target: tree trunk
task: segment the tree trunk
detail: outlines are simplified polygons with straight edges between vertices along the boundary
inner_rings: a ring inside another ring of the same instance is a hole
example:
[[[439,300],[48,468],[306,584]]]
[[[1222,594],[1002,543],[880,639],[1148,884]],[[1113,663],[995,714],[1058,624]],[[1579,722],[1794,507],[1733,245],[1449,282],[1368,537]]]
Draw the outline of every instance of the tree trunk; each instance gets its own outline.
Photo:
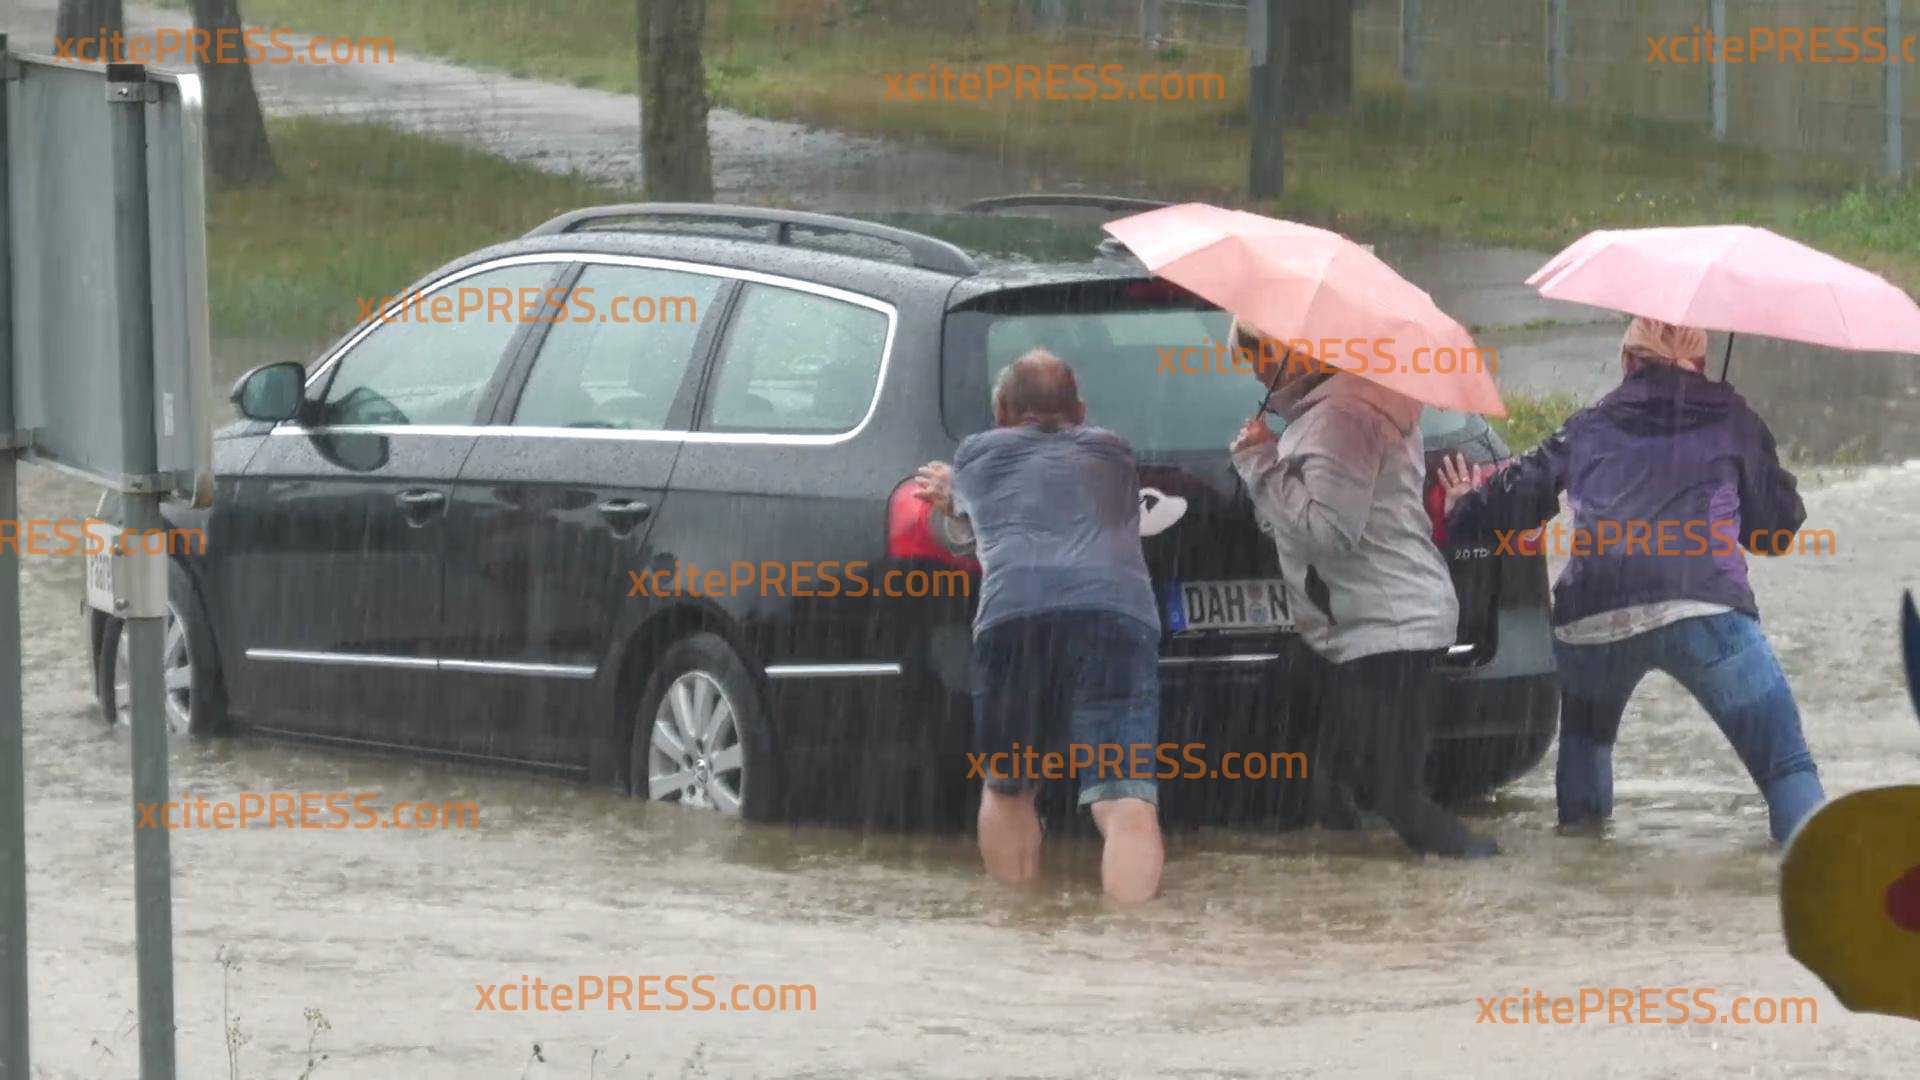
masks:
[[[1352,102],[1353,0],[1291,0],[1276,6],[1276,13],[1284,19],[1283,97],[1288,121],[1297,121],[1319,113],[1345,110]]]
[[[640,0],[640,47],[643,58],[641,135],[645,193],[650,200],[704,202],[713,199],[708,123],[709,102],[706,92],[702,45],[707,0]]]
[[[93,60],[119,60],[112,52],[111,38],[124,32],[125,24],[122,0],[59,0],[56,18],[56,41],[76,40],[73,56]]]
[[[229,188],[273,179],[277,173],[249,63],[211,63],[216,53],[210,51],[198,66],[205,94],[208,165],[216,187]],[[237,0],[190,0],[195,30],[204,30],[217,42],[223,29],[236,41],[243,25]]]

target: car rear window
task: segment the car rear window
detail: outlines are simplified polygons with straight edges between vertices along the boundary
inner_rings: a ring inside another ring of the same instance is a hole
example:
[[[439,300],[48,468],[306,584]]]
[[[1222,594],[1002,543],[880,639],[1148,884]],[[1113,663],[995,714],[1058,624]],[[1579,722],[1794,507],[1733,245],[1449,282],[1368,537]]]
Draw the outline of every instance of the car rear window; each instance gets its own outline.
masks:
[[[943,359],[944,407],[949,432],[960,438],[991,425],[990,397],[993,381],[1008,364],[1033,348],[1044,348],[1066,360],[1075,370],[1091,423],[1117,431],[1140,452],[1223,451],[1264,393],[1249,373],[1168,373],[1162,351],[1219,345],[1230,321],[1225,313],[1184,292],[1156,282],[1122,281],[1013,290],[993,294],[948,313]],[[1186,365],[1195,367],[1199,360],[1189,353]]]
[[[1222,342],[1230,320],[1226,313],[1162,281],[1124,281],[1014,290],[989,296],[949,313],[944,356],[945,412],[949,432],[960,438],[991,426],[991,384],[1009,363],[1033,348],[1046,348],[1073,365],[1092,423],[1117,431],[1140,452],[1222,451],[1264,395],[1249,373],[1213,370],[1230,362],[1218,357],[1204,362],[1199,354],[1166,357],[1165,349],[1210,348]],[[1482,436],[1488,428],[1481,416],[1428,406],[1421,414],[1420,424],[1426,449],[1455,447]],[[1168,367],[1208,367],[1200,374]]]

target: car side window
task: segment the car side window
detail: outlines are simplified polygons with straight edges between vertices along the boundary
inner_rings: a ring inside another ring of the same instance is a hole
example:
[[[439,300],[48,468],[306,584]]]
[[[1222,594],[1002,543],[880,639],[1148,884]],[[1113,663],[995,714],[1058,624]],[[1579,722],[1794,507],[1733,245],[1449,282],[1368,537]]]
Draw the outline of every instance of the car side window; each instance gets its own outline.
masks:
[[[837,299],[780,287],[752,283],[746,287],[728,331],[702,427],[706,430],[763,433],[827,434],[851,431],[867,414],[875,392],[886,343],[888,317],[879,311]]]
[[[719,277],[655,268],[595,264],[585,268],[542,343],[510,423],[514,425],[655,431],[667,427],[670,410],[689,369],[699,328],[724,282]]]
[[[522,300],[535,300],[560,267],[552,262],[503,267],[475,274],[430,292],[398,309],[342,357],[326,389],[321,412],[324,425],[473,425],[481,398],[519,324]],[[445,295],[448,300],[436,307],[432,301]]]

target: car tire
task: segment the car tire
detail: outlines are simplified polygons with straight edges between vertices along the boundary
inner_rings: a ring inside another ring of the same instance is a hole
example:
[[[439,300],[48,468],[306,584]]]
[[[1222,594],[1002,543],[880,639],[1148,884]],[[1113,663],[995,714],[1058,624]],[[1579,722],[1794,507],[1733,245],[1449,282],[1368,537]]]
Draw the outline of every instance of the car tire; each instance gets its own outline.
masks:
[[[657,802],[676,802],[750,820],[769,820],[777,816],[785,798],[785,784],[773,747],[768,714],[757,685],[741,658],[721,636],[703,631],[677,641],[663,653],[647,681],[632,728],[629,763],[629,790]]]
[[[227,723],[225,697],[207,620],[186,571],[176,562],[169,562],[169,599],[163,640],[162,671],[165,686],[168,733],[200,737],[219,733]],[[107,618],[98,654],[99,701],[103,718],[111,725],[130,725],[131,712],[127,622],[116,618]]]

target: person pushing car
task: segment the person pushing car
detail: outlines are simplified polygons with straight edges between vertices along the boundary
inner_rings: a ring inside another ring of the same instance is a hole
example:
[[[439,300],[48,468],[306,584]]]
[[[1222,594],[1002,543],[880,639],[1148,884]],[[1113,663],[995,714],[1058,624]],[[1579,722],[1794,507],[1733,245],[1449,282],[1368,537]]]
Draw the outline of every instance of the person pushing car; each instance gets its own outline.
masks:
[[[1237,321],[1229,337],[1251,356],[1282,358],[1255,366],[1254,374],[1269,391],[1269,404],[1245,424],[1230,446],[1233,464],[1273,537],[1307,663],[1300,701],[1319,718],[1315,749],[1309,760],[1316,808],[1326,823],[1357,828],[1361,804],[1375,811],[1417,852],[1464,858],[1496,854],[1494,841],[1472,835],[1462,820],[1433,801],[1426,785],[1426,758],[1442,682],[1433,665],[1457,639],[1458,603],[1447,567],[1434,544],[1422,497],[1425,470],[1418,402],[1372,381],[1284,351]],[[1269,410],[1286,423],[1277,438],[1264,419]]]

